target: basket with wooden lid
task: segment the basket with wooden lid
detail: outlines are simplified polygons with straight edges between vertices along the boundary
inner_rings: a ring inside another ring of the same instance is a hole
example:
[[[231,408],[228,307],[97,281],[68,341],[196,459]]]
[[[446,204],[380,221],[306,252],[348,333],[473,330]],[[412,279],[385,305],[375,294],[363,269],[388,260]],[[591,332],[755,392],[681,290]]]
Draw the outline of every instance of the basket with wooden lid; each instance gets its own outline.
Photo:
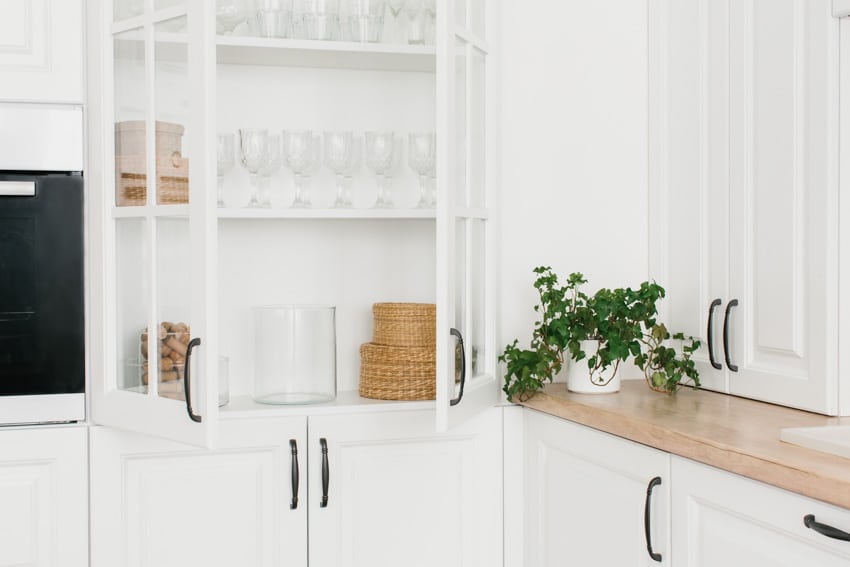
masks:
[[[361,362],[359,392],[362,397],[389,400],[431,400],[436,398],[436,308],[435,304],[409,303],[377,303],[373,305],[374,329],[372,342],[360,345]]]

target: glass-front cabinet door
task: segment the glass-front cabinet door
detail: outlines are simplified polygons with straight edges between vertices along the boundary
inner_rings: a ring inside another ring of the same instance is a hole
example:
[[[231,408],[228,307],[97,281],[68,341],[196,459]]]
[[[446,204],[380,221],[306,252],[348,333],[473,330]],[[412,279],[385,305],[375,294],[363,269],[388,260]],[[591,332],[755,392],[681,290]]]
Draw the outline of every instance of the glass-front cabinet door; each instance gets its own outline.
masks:
[[[197,0],[106,0],[92,3],[96,20],[91,41],[102,41],[98,84],[103,87],[90,111],[98,113],[97,125],[102,169],[97,177],[100,209],[96,223],[102,234],[103,273],[102,352],[92,348],[92,414],[98,423],[203,446],[213,444],[218,413],[216,379],[217,364],[212,364],[215,286],[214,251],[216,227],[213,211],[215,193],[206,144],[215,118],[210,113],[214,105],[214,3]]]
[[[445,3],[445,9],[438,11],[437,79],[438,157],[438,210],[437,214],[438,256],[437,277],[438,281],[437,428],[446,430],[498,402],[500,387],[497,372],[494,313],[494,221],[495,171],[493,159],[496,117],[492,86],[494,82],[491,47],[488,36],[492,31],[494,0],[454,0]]]

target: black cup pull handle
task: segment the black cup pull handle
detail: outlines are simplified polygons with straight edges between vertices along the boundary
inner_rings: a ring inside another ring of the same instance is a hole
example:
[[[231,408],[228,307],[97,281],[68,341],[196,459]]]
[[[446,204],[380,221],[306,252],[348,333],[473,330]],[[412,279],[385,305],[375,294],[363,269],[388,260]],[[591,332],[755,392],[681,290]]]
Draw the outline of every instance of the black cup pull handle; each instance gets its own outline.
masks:
[[[326,508],[328,504],[329,474],[328,450],[326,438],[320,438],[320,443],[322,455],[322,499],[320,503],[320,508]]]
[[[850,533],[828,525],[817,522],[814,515],[808,513],[803,519],[805,527],[813,530],[820,534],[830,538],[845,541],[850,541]]]
[[[297,441],[294,438],[289,441],[291,452],[291,474],[292,496],[290,509],[295,510],[298,506],[298,498],[300,482],[300,477],[298,459]]]
[[[715,308],[721,305],[721,299],[717,298],[711,303],[708,314],[707,333],[707,340],[710,363],[712,367],[719,370],[722,369],[722,364],[716,361],[714,354],[713,331],[713,316]]]
[[[656,476],[649,482],[646,493],[644,516],[644,523],[645,537],[648,553],[652,560],[658,562],[662,562],[662,555],[653,551],[651,535],[651,497],[654,488],[662,483],[662,479]]]
[[[461,401],[463,397],[466,377],[466,362],[464,342],[462,334],[459,330],[452,328],[450,331],[451,335],[456,337],[458,340],[458,344],[460,351],[461,364],[460,367],[460,386],[458,396],[450,401],[450,405],[453,406],[458,405]]]
[[[194,413],[192,406],[191,398],[190,359],[193,349],[201,344],[201,338],[194,338],[188,343],[185,357],[184,376],[184,393],[187,412],[190,418],[193,422],[200,423],[202,422],[202,417]]]
[[[738,366],[731,363],[731,359],[729,345],[729,320],[731,309],[739,304],[738,299],[733,299],[728,303],[725,311],[723,333],[723,343],[725,362],[730,371],[734,372],[738,372]]]

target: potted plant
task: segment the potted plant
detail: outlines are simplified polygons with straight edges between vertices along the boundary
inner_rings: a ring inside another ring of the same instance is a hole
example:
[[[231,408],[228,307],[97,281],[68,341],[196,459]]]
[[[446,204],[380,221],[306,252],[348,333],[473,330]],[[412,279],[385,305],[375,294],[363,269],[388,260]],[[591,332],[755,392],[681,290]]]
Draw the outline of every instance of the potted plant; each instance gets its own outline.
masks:
[[[537,267],[534,271],[537,276],[533,284],[539,295],[539,303],[534,309],[539,314],[528,350],[519,348],[517,339],[506,347],[499,360],[507,364],[504,389],[509,399],[525,400],[555,376],[567,362],[583,363],[587,370],[582,383],[574,388],[583,391],[608,391],[615,382],[620,363],[630,359],[641,369],[650,388],[660,392],[674,393],[682,380],[686,379],[699,386],[698,373],[691,356],[699,347],[698,341],[681,333],[670,334],[664,325],[657,321],[657,302],[665,296],[664,288],[653,282],[643,282],[639,288],[601,289],[591,296],[586,294],[579,288],[587,282],[581,273],[572,273],[563,286],[550,267]],[[670,345],[671,338],[680,344],[678,349]]]

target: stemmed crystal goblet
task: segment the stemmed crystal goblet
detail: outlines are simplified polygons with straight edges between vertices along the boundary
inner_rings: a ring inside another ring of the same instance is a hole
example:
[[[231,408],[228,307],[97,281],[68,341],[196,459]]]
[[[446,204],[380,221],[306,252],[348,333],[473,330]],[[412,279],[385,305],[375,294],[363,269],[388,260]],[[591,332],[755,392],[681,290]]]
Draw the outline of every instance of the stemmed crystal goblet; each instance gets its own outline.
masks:
[[[378,193],[374,208],[392,208],[393,204],[389,190],[390,180],[392,169],[395,163],[395,138],[393,132],[385,131],[365,132],[365,153],[367,165],[377,177]]]
[[[354,164],[357,160],[356,153],[356,140],[353,132],[348,131],[344,132],[324,132],[325,165],[335,174],[337,189],[336,199],[333,205],[334,208],[352,208],[351,198],[346,186],[346,179],[350,177]]]
[[[400,18],[399,17],[407,2],[407,0],[388,0],[387,3],[388,8],[393,18],[394,24],[394,28],[396,35],[396,43],[403,43],[403,32]]]
[[[436,0],[424,0],[424,13],[427,23],[425,33],[425,44],[431,44],[435,43],[436,27]]]
[[[241,163],[249,172],[251,191],[248,207],[259,207],[258,192],[258,173],[265,165],[268,158],[268,131],[265,129],[240,129],[240,145]]]
[[[413,44],[420,45],[425,43],[425,17],[426,17],[424,0],[407,0],[405,11],[408,17],[408,44]]]
[[[235,165],[235,154],[234,135],[231,133],[222,133],[217,135],[217,207],[225,207],[223,199],[224,177]]]
[[[271,206],[271,176],[280,169],[282,161],[281,138],[279,134],[269,134],[268,139],[268,157],[259,171],[260,180],[259,201],[259,206],[267,208]]]
[[[318,135],[308,129],[299,131],[283,131],[282,136],[283,157],[287,166],[292,172],[294,176],[296,193],[292,206],[298,208],[308,208],[312,206],[309,191],[310,175],[318,162],[319,154],[318,148],[319,144]]]
[[[433,206],[430,199],[428,189],[428,179],[430,172],[435,168],[436,155],[435,132],[409,133],[408,156],[408,161],[411,168],[419,177],[420,189],[420,198],[416,208],[429,208]]]

